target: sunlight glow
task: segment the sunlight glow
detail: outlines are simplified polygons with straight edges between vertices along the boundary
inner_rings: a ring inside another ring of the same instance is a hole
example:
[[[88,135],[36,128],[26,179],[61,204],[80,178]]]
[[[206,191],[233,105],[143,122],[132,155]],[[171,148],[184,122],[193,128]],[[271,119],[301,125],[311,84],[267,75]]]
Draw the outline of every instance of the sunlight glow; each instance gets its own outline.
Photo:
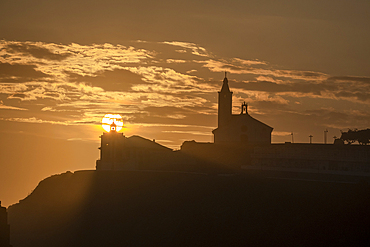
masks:
[[[118,114],[106,114],[102,120],[102,126],[105,131],[109,132],[110,130],[110,125],[114,122],[116,126],[116,131],[120,131],[123,127],[123,121],[122,117]]]

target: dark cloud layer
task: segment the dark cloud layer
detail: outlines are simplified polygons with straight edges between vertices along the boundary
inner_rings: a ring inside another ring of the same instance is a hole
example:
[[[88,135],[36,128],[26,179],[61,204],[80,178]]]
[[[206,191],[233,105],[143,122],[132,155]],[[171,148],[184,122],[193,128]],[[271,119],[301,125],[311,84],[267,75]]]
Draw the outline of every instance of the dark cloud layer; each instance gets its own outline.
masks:
[[[33,45],[25,44],[8,44],[4,49],[11,53],[21,53],[24,55],[30,55],[36,58],[43,59],[59,61],[62,61],[72,55],[68,53],[64,53],[58,54],[53,52],[46,48],[41,47]]]
[[[329,77],[328,80],[337,81],[342,81],[357,82],[370,83],[370,77],[364,77],[348,76],[332,76],[334,77]]]
[[[121,69],[117,69],[110,71],[103,71],[98,73],[94,76],[87,76],[89,75],[84,76],[76,74],[70,73],[69,76],[71,82],[83,82],[89,84],[93,86],[100,87],[107,91],[131,91],[131,86],[139,84],[144,84],[144,81],[142,80],[142,76],[138,75],[127,70]]]
[[[341,82],[346,81],[350,83],[337,83],[336,84],[336,80],[333,79],[310,83],[305,81],[297,81],[286,83],[279,83],[268,81],[248,81],[243,83],[239,82],[235,83],[235,88],[238,88],[251,91],[257,91],[271,93],[299,93],[306,96],[310,97],[309,94],[316,96],[329,97],[345,98],[350,99],[350,98],[361,101],[366,101],[370,100],[370,88],[367,84],[367,78],[339,77],[342,79],[336,79]],[[350,82],[355,82],[358,84],[354,84]]]
[[[35,65],[12,64],[6,63],[1,63],[0,61],[0,82],[16,83],[30,81],[37,80],[43,78],[49,77],[48,75],[36,70],[37,66]]]

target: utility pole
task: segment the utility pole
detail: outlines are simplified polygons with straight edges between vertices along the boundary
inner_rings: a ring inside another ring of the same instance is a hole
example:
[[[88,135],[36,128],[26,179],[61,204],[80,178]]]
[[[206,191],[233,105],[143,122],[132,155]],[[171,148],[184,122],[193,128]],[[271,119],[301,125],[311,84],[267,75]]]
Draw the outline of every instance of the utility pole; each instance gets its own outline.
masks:
[[[311,135],[309,136],[310,140],[310,144],[312,144],[312,137],[314,136]]]
[[[324,132],[324,144],[327,144],[327,134],[328,132],[327,128]]]
[[[293,132],[291,133],[292,139],[292,143],[294,143],[294,139]]]

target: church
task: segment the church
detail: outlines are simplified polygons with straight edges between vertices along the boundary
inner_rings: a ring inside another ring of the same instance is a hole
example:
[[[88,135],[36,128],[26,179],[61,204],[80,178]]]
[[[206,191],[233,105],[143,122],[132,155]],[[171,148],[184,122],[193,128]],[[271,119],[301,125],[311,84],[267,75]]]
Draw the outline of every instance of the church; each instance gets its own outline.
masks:
[[[232,96],[233,92],[231,92],[228,84],[228,80],[225,72],[225,76],[221,90],[218,94],[218,128],[212,131],[214,135],[214,143],[217,144],[233,145],[237,144],[250,145],[264,145],[271,144],[271,133],[273,128],[259,121],[248,114],[248,105],[244,102],[241,106],[241,110],[240,114],[232,114]]]
[[[195,157],[215,163],[229,163],[236,158],[232,153],[238,153],[237,158],[233,163],[240,165],[240,162],[250,160],[249,155],[254,146],[266,146],[271,144],[271,133],[273,128],[257,120],[248,114],[247,104],[244,102],[241,107],[241,114],[232,114],[232,93],[229,88],[228,81],[226,73],[221,90],[218,94],[218,128],[213,130],[214,138],[214,143],[203,143],[192,141],[185,141],[181,147],[181,154],[155,142],[155,140],[151,140],[138,136],[125,137],[123,133],[119,133],[114,122],[110,125],[110,131],[106,132],[101,135],[100,159],[96,161],[96,170],[135,170],[174,169],[173,164],[182,165],[185,163],[192,163],[184,157]]]

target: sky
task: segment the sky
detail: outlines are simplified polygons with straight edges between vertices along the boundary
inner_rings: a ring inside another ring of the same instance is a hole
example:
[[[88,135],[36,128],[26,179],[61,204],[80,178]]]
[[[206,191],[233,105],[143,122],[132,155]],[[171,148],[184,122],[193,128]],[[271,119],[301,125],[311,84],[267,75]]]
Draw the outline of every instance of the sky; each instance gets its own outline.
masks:
[[[324,131],[328,129],[328,142],[350,128],[365,129],[370,127],[370,14],[370,2],[366,0],[304,1],[300,0],[214,1],[155,1],[141,0],[129,1],[107,0],[103,1],[1,0],[0,6],[0,199],[5,206],[15,203],[29,194],[43,178],[59,173],[84,169],[95,169],[95,162],[99,157],[100,136],[103,131],[99,123],[106,113],[119,113],[123,118],[125,127],[123,132],[126,136],[139,135],[178,150],[184,141],[213,142],[212,130],[217,127],[217,95],[226,71],[233,97],[233,114],[239,114],[242,102],[247,102],[250,115],[274,128],[271,142],[278,143],[290,141],[294,132],[294,142],[308,143],[310,134],[314,143],[324,143]]]

